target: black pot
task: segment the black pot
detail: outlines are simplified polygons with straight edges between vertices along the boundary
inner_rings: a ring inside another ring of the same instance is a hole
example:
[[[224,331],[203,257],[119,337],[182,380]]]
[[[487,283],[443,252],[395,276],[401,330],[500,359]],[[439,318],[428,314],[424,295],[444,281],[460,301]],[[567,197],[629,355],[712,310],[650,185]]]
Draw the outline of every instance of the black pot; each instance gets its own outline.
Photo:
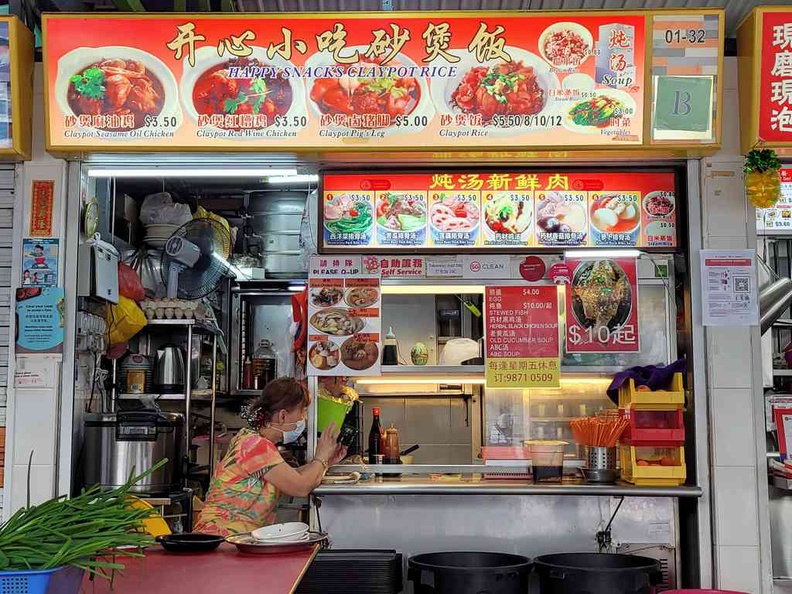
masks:
[[[523,594],[527,592],[532,563],[527,557],[510,554],[479,552],[443,552],[417,555],[408,560],[408,580],[414,583],[415,594]]]
[[[653,586],[663,581],[659,562],[651,558],[627,555],[588,553],[569,553],[538,556],[534,561],[537,574],[540,578],[540,594],[650,594]]]
[[[175,534],[157,537],[157,541],[166,551],[176,553],[199,553],[215,551],[224,540],[223,537],[200,533],[187,533],[185,534]]]

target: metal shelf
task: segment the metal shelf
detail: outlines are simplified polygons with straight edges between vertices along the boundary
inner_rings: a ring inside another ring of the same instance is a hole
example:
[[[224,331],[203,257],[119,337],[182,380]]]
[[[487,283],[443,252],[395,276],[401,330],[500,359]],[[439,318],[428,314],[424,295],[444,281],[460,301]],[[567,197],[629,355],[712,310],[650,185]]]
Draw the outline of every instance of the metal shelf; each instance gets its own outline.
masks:
[[[185,398],[185,394],[167,394],[149,393],[145,394],[129,393],[119,393],[116,397],[120,400],[141,400],[145,398],[151,398],[162,401],[183,401]],[[191,400],[196,401],[211,401],[211,395],[191,395]]]
[[[792,377],[792,369],[774,369],[773,372],[773,376],[776,377]]]
[[[214,335],[219,334],[219,330],[204,322],[194,319],[185,319],[151,319],[147,321],[147,327],[176,327],[185,328],[191,326],[193,327],[193,331],[199,333],[206,333]]]

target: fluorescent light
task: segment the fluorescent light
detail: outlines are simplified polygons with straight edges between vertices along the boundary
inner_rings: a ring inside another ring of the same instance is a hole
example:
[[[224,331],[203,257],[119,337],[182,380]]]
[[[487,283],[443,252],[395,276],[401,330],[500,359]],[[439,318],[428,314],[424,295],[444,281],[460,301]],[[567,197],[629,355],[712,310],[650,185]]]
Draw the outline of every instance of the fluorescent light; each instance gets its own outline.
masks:
[[[568,250],[564,252],[564,258],[580,259],[591,258],[595,259],[610,258],[638,258],[641,254],[641,250],[629,249],[610,249],[606,250]]]
[[[299,175],[295,173],[293,174],[284,174],[279,176],[271,174],[268,175],[266,181],[270,184],[281,184],[318,182],[319,176],[312,174],[301,174]]]
[[[296,169],[252,168],[169,168],[149,167],[151,168],[90,168],[87,176],[94,178],[180,178],[189,177],[212,178],[255,178],[272,177],[277,179],[287,176],[299,177]]]
[[[439,375],[441,376],[412,377],[408,378],[398,377],[363,378],[355,379],[355,384],[366,385],[393,385],[408,384],[412,385],[431,384],[442,384],[446,385],[469,384],[484,385],[486,381],[484,377],[450,377]]]
[[[382,294],[403,295],[418,295],[441,294],[485,294],[485,287],[482,285],[394,285],[382,284],[381,288]]]
[[[292,284],[288,286],[287,290],[291,292],[301,292],[306,288],[306,284]]]

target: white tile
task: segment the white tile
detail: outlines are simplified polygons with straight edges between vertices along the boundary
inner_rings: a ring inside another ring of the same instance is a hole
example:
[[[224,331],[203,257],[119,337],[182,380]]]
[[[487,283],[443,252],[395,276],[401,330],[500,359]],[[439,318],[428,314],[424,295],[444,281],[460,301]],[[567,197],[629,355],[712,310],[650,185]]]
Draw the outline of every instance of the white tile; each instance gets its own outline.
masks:
[[[722,136],[721,149],[718,154],[719,156],[730,155],[740,155],[740,140],[739,117],[739,112],[735,110],[729,112],[727,117],[723,117],[722,130]],[[738,105],[739,101],[738,92],[735,88],[725,90],[723,94],[723,105]]]
[[[702,208],[704,237],[747,237],[748,204],[745,198],[744,183],[744,175],[742,171],[742,161],[736,162],[712,163],[710,167],[706,168],[702,191]],[[755,211],[751,208],[751,225],[755,224]]]
[[[26,465],[33,451],[33,464],[40,465],[50,465],[55,463],[55,419],[56,411],[55,394],[48,390],[19,390],[16,394],[14,416],[14,464]]]
[[[705,247],[711,249],[722,249],[726,250],[733,249],[747,249],[748,241],[746,237],[710,237],[705,240]]]
[[[719,546],[717,550],[717,587],[724,589],[755,594],[761,594],[761,572],[759,550],[758,546]]]
[[[706,329],[708,350],[710,385],[715,388],[752,388],[752,356],[751,331],[749,327],[710,327]]]
[[[752,389],[712,389],[710,401],[713,417],[712,421],[714,436],[714,460],[716,466],[738,466],[747,467],[756,466],[757,460],[755,448],[756,446],[753,416]]]
[[[30,468],[30,504],[37,504],[54,497],[54,467],[49,465],[35,465]],[[28,465],[14,465],[11,475],[11,480],[13,485],[12,494],[12,501],[8,502],[13,511],[27,505]]]
[[[714,485],[712,496],[715,508],[715,541],[718,546],[759,546],[758,524],[758,507],[756,483],[758,479],[755,467],[726,467],[716,466],[713,471]]]

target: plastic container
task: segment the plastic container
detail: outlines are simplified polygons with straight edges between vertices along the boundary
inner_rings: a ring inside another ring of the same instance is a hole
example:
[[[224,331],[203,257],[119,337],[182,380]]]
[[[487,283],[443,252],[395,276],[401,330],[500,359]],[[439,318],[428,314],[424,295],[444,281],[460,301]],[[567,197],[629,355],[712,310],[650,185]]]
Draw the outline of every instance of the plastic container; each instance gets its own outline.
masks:
[[[317,404],[317,431],[321,433],[334,421],[336,429],[340,430],[348,413],[351,409],[354,402],[342,403],[319,396]]]
[[[524,443],[529,448],[532,464],[532,471],[534,482],[560,482],[563,475],[563,467],[564,451],[569,442],[558,440],[529,440]]]
[[[669,390],[644,391],[636,388],[634,380],[630,378],[619,390],[619,408],[626,409],[661,410],[675,410],[683,407],[685,403],[685,394],[682,373],[675,373]]]
[[[578,594],[582,592],[589,594],[651,594],[653,587],[663,581],[659,561],[646,557],[626,555],[591,553],[570,553],[564,554],[543,555],[535,559],[535,567],[540,580],[539,594]]]
[[[626,409],[622,411],[625,417],[630,421],[622,437],[622,441],[628,441],[632,444],[683,446],[685,441],[685,430],[682,408],[674,410],[654,410]]]
[[[532,567],[530,559],[519,555],[485,552],[441,552],[417,555],[408,560],[408,580],[413,582],[415,594],[453,594],[486,592],[488,594],[525,594],[528,590],[529,578]]]
[[[78,594],[83,579],[83,570],[69,566],[49,570],[0,572],[0,594]]]
[[[641,486],[677,486],[685,483],[686,477],[685,451],[683,447],[645,446],[633,446],[628,444],[620,446],[621,475],[623,480]]]

